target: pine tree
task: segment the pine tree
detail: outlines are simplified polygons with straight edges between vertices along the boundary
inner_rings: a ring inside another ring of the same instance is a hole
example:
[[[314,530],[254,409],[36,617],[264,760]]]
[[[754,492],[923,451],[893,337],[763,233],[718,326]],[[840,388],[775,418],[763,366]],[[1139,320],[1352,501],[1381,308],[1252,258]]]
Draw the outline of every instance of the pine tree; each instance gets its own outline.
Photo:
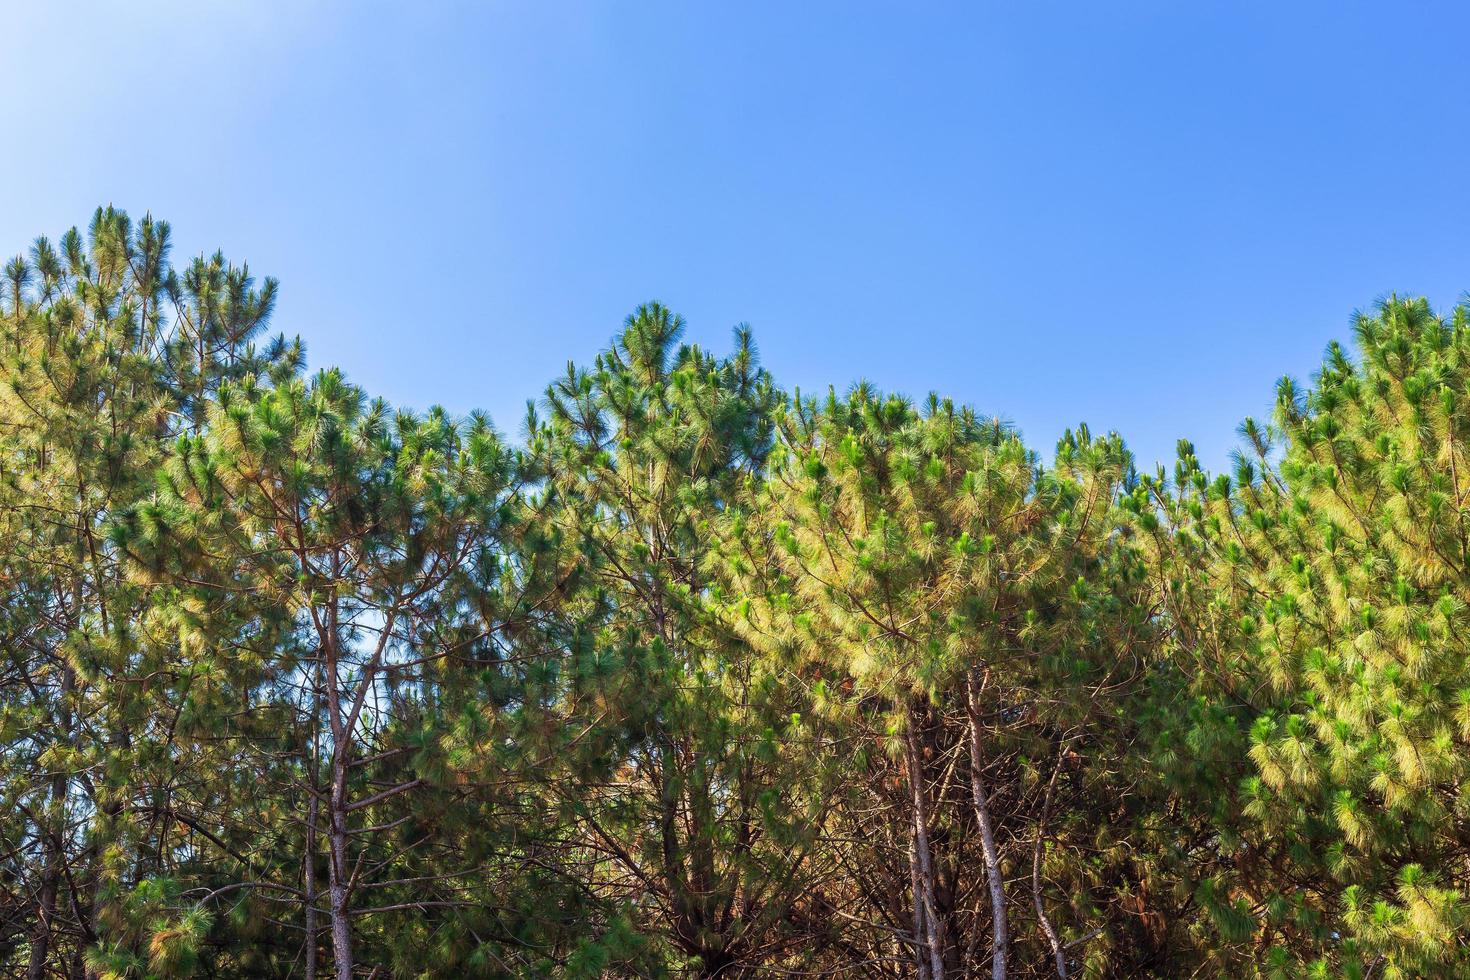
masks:
[[[179,386],[173,345],[198,307],[168,265],[169,227],[146,217],[135,229],[125,213],[99,208],[85,236],[72,229],[55,246],[45,237],[7,265],[7,342],[0,378],[0,452],[5,460],[4,565],[7,672],[4,688],[6,800],[25,820],[9,850],[16,880],[33,899],[17,906],[30,921],[25,974],[37,978],[58,967],[73,976],[88,972],[86,949],[105,939],[127,909],[126,889],[162,871],[170,856],[148,786],[166,785],[173,774],[165,752],[156,751],[175,679],[175,650],[151,646],[135,626],[150,597],[132,581],[106,530],[111,518],[147,495],[168,441],[180,427],[185,394]],[[248,342],[270,311],[248,276],[215,259],[235,283],[234,299],[252,307],[220,349],[236,365],[259,360]],[[152,931],[157,971],[189,959],[201,925],[193,920]],[[212,390],[221,376],[213,363],[194,381],[195,390]]]
[[[738,330],[734,354],[721,359],[679,342],[684,322],[657,304],[641,307],[590,371],[573,368],[548,390],[546,421],[531,420],[531,440],[545,489],[546,539],[563,542],[576,577],[561,606],[579,654],[566,673],[563,724],[572,733],[586,730],[595,781],[567,783],[578,797],[566,800],[596,861],[592,886],[625,907],[667,957],[663,968],[686,968],[694,975],[732,977],[799,954],[825,930],[796,911],[810,873],[812,838],[803,831],[827,787],[792,744],[801,737],[787,688],[729,628],[716,572],[710,568],[719,527],[759,473],[771,443],[771,410],[781,397],[758,365],[749,332]]]
[[[1135,508],[1151,523],[1162,513],[1170,525],[1155,532],[1159,589],[1172,621],[1177,655],[1198,671],[1198,695],[1212,710],[1201,716],[1193,737],[1229,743],[1237,777],[1230,804],[1243,818],[1221,820],[1220,857],[1234,866],[1207,879],[1201,889],[1225,942],[1253,941],[1272,952],[1254,970],[1271,975],[1299,969],[1350,976],[1464,976],[1470,965],[1456,939],[1466,915],[1462,802],[1470,679],[1463,643],[1470,549],[1466,531],[1465,393],[1470,382],[1470,338],[1465,307],[1443,320],[1424,301],[1391,299],[1355,320],[1359,361],[1333,343],[1311,388],[1282,379],[1272,428],[1247,419],[1234,476],[1207,477],[1184,443],[1173,489],[1156,477]]]
[[[483,417],[459,425],[436,409],[423,418],[389,411],[329,370],[311,379],[262,386],[251,375],[222,387],[201,435],[180,441],[153,502],[134,516],[142,553],[174,555],[173,581],[187,584],[180,598],[202,606],[247,596],[248,608],[234,617],[248,626],[284,613],[290,639],[264,649],[255,688],[239,687],[242,698],[263,699],[295,734],[281,792],[298,802],[296,813],[276,815],[300,826],[298,856],[275,881],[239,883],[301,907],[305,963],[317,957],[317,908],[323,900],[335,975],[347,980],[360,960],[361,934],[393,927],[376,925],[378,917],[462,908],[482,868],[456,865],[437,824],[462,795],[440,738],[458,712],[477,710],[474,695],[488,637],[497,627],[501,534],[515,477],[514,460]],[[263,769],[272,765],[263,753],[253,760]],[[325,888],[318,881],[317,864],[325,865]]]
[[[1125,916],[1107,876],[1133,872],[1121,838],[1098,832],[1096,807],[1107,806],[1114,821],[1132,820],[1139,803],[1102,754],[1133,738],[1123,706],[1148,655],[1146,611],[1134,601],[1141,566],[1120,540],[1113,500],[1132,466],[1117,437],[1093,440],[1084,428],[1063,441],[1055,469],[1047,471],[1007,428],[933,397],[920,414],[907,402],[858,386],[845,401],[830,395],[824,407],[798,401],[785,423],[764,514],[787,579],[751,617],[751,631],[815,676],[821,708],[879,751],[855,754],[851,785],[861,788],[838,813],[829,832],[835,840],[858,842],[849,864],[888,869],[865,888],[872,916],[906,935],[915,974],[933,978],[975,974],[988,945],[989,972],[997,978],[1047,962],[1064,977],[1088,940],[1100,951],[1092,964],[1118,963],[1106,953],[1107,939],[1122,940]],[[1024,859],[1032,868],[1024,906],[1006,880]],[[874,812],[886,828],[908,827],[883,849],[872,849]],[[890,899],[907,893],[907,916]],[[1046,878],[1067,883],[1049,895]]]

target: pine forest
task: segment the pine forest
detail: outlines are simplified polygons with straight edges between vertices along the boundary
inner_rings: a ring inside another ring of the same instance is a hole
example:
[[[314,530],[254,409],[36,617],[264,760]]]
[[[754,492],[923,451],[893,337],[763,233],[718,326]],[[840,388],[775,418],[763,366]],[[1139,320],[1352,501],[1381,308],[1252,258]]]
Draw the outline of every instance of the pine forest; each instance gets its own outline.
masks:
[[[1047,446],[940,394],[914,400],[867,385],[798,392],[767,373],[745,326],[718,352],[684,342],[682,318],[655,302],[633,310],[602,352],[579,351],[515,420],[396,409],[330,367],[308,366],[303,341],[275,331],[277,284],[218,254],[178,260],[165,222],[106,208],[60,237],[40,237],[2,268],[0,298],[0,975],[35,980],[150,978],[689,977],[713,978],[1470,977],[1470,311],[1392,295],[1354,318],[1308,381],[1280,380],[1270,418],[1244,419],[1229,471],[1209,473],[1185,440],[1167,465],[1133,459],[1120,434],[1079,424]]]

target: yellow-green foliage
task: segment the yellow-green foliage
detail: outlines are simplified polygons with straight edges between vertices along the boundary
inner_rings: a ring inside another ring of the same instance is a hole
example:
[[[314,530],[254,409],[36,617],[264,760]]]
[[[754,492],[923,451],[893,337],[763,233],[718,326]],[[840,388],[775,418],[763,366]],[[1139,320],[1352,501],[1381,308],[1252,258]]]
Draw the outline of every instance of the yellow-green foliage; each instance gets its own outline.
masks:
[[[1358,318],[1353,348],[1333,346],[1309,385],[1283,379],[1271,423],[1246,422],[1233,473],[1207,475],[1186,441],[1174,470],[1138,475],[1120,436],[1076,428],[1045,459],[1008,427],[934,395],[918,404],[862,386],[816,401],[779,390],[743,327],[723,357],[682,342],[683,321],[656,303],[635,310],[606,352],[554,382],[514,447],[482,416],[394,411],[329,369],[307,377],[300,343],[263,337],[276,289],[216,255],[173,266],[167,224],[101,209],[90,223],[5,264],[0,312],[0,974],[31,977],[338,976],[977,976],[1470,977],[1470,804],[1470,313],[1394,298]]]

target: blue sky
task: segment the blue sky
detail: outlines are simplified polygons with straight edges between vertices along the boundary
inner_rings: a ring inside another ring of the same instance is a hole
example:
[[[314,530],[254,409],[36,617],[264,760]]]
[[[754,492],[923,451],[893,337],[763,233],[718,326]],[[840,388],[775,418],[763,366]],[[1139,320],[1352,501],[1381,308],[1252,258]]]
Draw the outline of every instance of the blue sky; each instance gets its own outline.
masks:
[[[1328,339],[1347,336],[1349,314],[1393,289],[1452,304],[1468,286],[1470,91],[1463,54],[1470,8],[1452,4],[808,3],[76,3],[7,9],[0,51],[0,250],[13,255],[41,232],[57,234],[106,202],[173,222],[177,258],[216,248],[283,282],[275,328],[306,338],[314,365],[339,364],[372,392],[413,407],[485,408],[514,435],[525,405],[571,358],[588,361],[636,304],[655,297],[688,317],[691,339],[723,349],[734,323],[751,323],[767,364],[785,385],[816,391],[862,378],[916,396],[935,389],[1014,421],[1042,451],[1076,420],[1122,431],[1143,463],[1172,457],[1177,437],[1193,438],[1207,462],[1223,464],[1242,415],[1267,411],[1279,374],[1309,375]]]

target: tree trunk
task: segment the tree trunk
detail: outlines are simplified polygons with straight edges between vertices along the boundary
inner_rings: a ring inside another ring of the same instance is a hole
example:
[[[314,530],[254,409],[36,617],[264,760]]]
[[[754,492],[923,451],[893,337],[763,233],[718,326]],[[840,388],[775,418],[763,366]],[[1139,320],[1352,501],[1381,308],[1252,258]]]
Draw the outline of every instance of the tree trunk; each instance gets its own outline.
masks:
[[[332,852],[326,889],[331,910],[332,930],[332,955],[338,980],[350,980],[353,975],[353,934],[347,912],[348,877],[352,872],[347,866],[347,761],[344,757],[344,749],[339,746],[332,753],[332,792],[328,799],[328,827],[325,840]]]
[[[326,706],[332,739],[330,776],[331,780],[328,802],[329,891],[329,914],[333,948],[334,970],[337,980],[351,980],[354,971],[348,906],[351,869],[348,865],[347,784],[351,735],[341,710],[338,669],[338,622],[336,599],[328,606],[326,627],[323,638],[323,682]]]
[[[336,980],[351,980],[353,969],[349,915],[348,909],[349,883],[346,783],[347,765],[342,747],[334,749],[332,769],[332,785],[329,801],[329,844],[331,855],[329,866],[329,900]]]
[[[980,830],[991,904],[993,937],[992,980],[1004,980],[1007,973],[1007,954],[1008,940],[1004,888],[987,794],[983,778],[984,759],[980,729],[980,684],[977,670],[973,669],[967,673],[967,701],[969,728],[969,742],[972,795]]]
[[[944,956],[945,940],[942,921],[939,917],[935,889],[935,878],[929,836],[927,807],[923,776],[923,762],[915,734],[917,719],[915,712],[910,711],[905,733],[913,814],[913,839],[920,890],[914,897],[915,903],[922,905],[927,927],[924,938],[928,951],[931,980],[945,980]]]
[[[44,980],[49,955],[64,856],[63,851],[66,832],[65,821],[65,803],[67,792],[67,776],[59,772],[52,777],[51,805],[55,813],[54,826],[38,826],[43,842],[43,852],[46,858],[42,881],[37,900],[37,918],[32,932],[26,980]],[[72,722],[70,699],[75,686],[75,674],[67,665],[63,670],[60,696],[61,732],[71,737]],[[50,822],[51,813],[43,818]]]
[[[917,843],[915,837],[911,833],[909,845],[909,854],[912,900],[912,913],[914,928],[914,954],[918,980],[930,980],[928,962],[928,938],[927,918],[924,912],[924,904],[921,898],[923,891],[919,866]]]
[[[1045,911],[1041,893],[1040,864],[1042,838],[1039,831],[1033,852],[1032,889],[1033,902],[1039,923],[1052,949],[1058,980],[1068,980],[1068,972],[1065,949],[1058,936]]]
[[[1045,911],[1042,894],[1040,869],[1044,830],[1049,816],[1056,780],[1061,770],[1062,760],[1059,752],[1059,758],[1048,783],[1033,848],[1032,877],[1032,898],[1038,921],[1052,950],[1059,980],[1068,980],[1068,971],[1065,948]]]
[[[61,857],[58,845],[52,842],[52,835],[48,830],[45,834],[46,863],[37,901],[37,918],[33,928],[30,943],[30,954],[27,972],[27,980],[44,980],[50,948],[51,930],[55,915],[57,895],[59,887]]]
[[[305,920],[304,971],[306,980],[315,980],[317,973],[317,953],[318,927],[316,903],[317,899],[315,864],[317,842],[316,838],[318,821],[319,802],[315,792],[317,788],[313,777],[313,794],[310,799],[303,863],[303,890],[305,897]]]
[[[703,980],[728,980],[737,976],[736,967],[736,958],[727,950],[704,951],[700,957],[701,965],[698,975]]]

